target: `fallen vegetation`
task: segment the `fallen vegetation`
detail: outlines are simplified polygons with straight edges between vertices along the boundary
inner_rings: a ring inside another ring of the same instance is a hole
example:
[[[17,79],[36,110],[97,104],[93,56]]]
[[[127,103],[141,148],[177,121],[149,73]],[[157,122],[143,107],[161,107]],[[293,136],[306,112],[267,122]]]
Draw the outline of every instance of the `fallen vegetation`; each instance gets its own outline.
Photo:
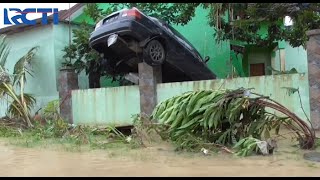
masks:
[[[44,107],[40,109],[32,119],[32,127],[28,126],[27,123],[20,118],[16,118],[6,117],[0,118],[0,137],[11,138],[15,138],[10,140],[11,142],[15,142],[16,145],[31,147],[48,143],[70,145],[67,147],[78,148],[86,146],[95,149],[104,149],[109,147],[127,145],[132,148],[139,147],[137,142],[130,136],[126,136],[115,127],[111,125],[98,127],[92,126],[68,124],[59,114],[59,107],[60,105],[58,100],[53,100]]]
[[[156,107],[151,117],[155,121],[160,122],[156,125],[157,131],[164,140],[169,140],[177,145],[178,149],[192,151],[200,151],[200,149],[222,147],[228,152],[235,153],[241,156],[246,156],[252,154],[253,152],[261,154],[271,154],[276,147],[276,141],[272,136],[272,129],[275,135],[279,134],[280,127],[284,126],[294,133],[302,149],[310,149],[315,147],[315,136],[314,132],[307,123],[283,106],[270,98],[252,92],[248,89],[241,88],[236,90],[221,90],[217,91],[207,90],[188,92],[178,96],[173,97],[162,102]],[[271,108],[280,112],[286,116],[280,117],[267,111],[266,108]],[[232,147],[235,151],[231,150]]]
[[[190,92],[165,100],[156,107],[151,117],[154,122],[140,118],[140,115],[135,115],[133,120],[134,124],[131,135],[125,135],[114,126],[95,127],[89,126],[69,124],[59,116],[59,101],[55,100],[50,102],[44,107],[40,109],[32,119],[32,128],[20,118],[13,118],[5,117],[0,120],[0,137],[13,137],[20,140],[17,144],[24,145],[29,147],[44,142],[66,144],[77,147],[82,147],[86,146],[92,148],[105,149],[111,147],[127,146],[131,148],[146,147],[146,143],[153,141],[155,137],[150,131],[155,131],[164,140],[168,140],[178,147],[176,150],[185,150],[195,152],[202,152],[207,155],[208,150],[215,151],[222,149],[227,152],[240,156],[248,156],[254,153],[267,155],[272,154],[277,145],[275,136],[279,136],[280,127],[284,126],[290,130],[295,136],[303,149],[310,149],[316,146],[315,137],[314,133],[306,122],[297,117],[296,115],[278,103],[268,98],[251,92],[247,89],[239,89],[235,90],[211,91],[207,90]],[[281,112],[287,116],[281,117],[267,111],[266,108],[273,108]]]
[[[33,122],[33,127],[20,126],[24,122],[17,122],[10,119],[2,118],[0,128],[0,137],[9,138],[9,142],[16,145],[30,147],[45,145],[49,143],[54,144],[69,145],[67,146],[75,149],[83,147],[87,147],[91,149],[105,149],[109,147],[126,146],[130,148],[135,148],[139,147],[134,138],[125,135],[113,126],[96,127],[92,126],[78,125],[68,124],[65,120],[61,119],[54,120],[48,121],[44,124],[39,122]]]

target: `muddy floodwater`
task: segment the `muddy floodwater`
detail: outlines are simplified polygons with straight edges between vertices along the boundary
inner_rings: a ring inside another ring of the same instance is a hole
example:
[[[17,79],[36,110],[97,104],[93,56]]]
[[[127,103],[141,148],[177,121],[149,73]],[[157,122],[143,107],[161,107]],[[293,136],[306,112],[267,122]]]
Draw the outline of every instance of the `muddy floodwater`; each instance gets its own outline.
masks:
[[[159,145],[146,148],[133,150],[121,148],[113,148],[109,150],[96,150],[77,152],[48,148],[27,148],[10,145],[10,143],[1,141],[0,146],[0,176],[103,176],[320,176],[320,163],[303,160],[302,156],[303,152],[290,147],[279,148],[275,155],[266,157],[254,156],[243,158],[239,158],[226,154],[216,154],[209,156],[204,156],[201,154],[179,154],[173,151],[172,147],[165,145]]]

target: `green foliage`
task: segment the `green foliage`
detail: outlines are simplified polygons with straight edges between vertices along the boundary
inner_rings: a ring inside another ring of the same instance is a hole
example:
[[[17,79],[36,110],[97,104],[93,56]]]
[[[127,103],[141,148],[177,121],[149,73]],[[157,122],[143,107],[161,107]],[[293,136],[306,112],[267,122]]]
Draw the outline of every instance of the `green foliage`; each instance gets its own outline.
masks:
[[[65,53],[63,57],[66,61],[61,64],[64,66],[71,66],[75,68],[76,72],[80,73],[81,71],[85,70],[88,75],[89,70],[93,71],[97,71],[98,64],[100,59],[99,55],[97,52],[90,48],[89,44],[89,40],[90,34],[93,30],[93,27],[90,26],[85,23],[82,23],[79,28],[73,29],[73,35],[74,37],[71,44],[63,49],[64,53]],[[91,69],[90,64],[91,60],[97,62],[97,65]]]
[[[31,132],[37,139],[56,138],[61,138],[67,133],[69,125],[63,119],[51,120],[52,121],[48,120],[44,127],[39,124],[37,124],[35,128],[31,130]]]
[[[59,100],[55,100],[48,102],[48,104],[44,107],[43,112],[45,118],[48,119],[58,119],[60,117],[59,113],[59,109],[60,103],[59,105]]]
[[[85,9],[85,13],[90,17],[96,22],[97,22],[112,12],[120,10],[124,8],[130,8],[135,7],[150,16],[154,17],[159,18],[170,23],[184,25],[188,23],[192,18],[195,14],[195,10],[201,3],[109,3],[110,7],[104,10],[100,9],[97,4],[93,3],[89,3]]]
[[[21,136],[21,135],[18,130],[10,127],[4,126],[0,126],[0,136],[3,137],[17,137]]]
[[[316,146],[319,147],[320,145],[320,138],[317,138],[316,142]]]
[[[97,3],[87,3],[86,6],[85,10],[84,8],[84,13],[87,15],[96,22],[96,23],[109,14],[111,14],[113,9],[114,8],[108,8],[104,10],[103,9],[99,9],[99,7]]]
[[[19,118],[24,118],[23,113],[21,113],[21,108],[19,108],[19,105],[20,101],[17,101],[21,99],[21,95],[16,95],[17,97],[16,99],[12,101],[10,105],[9,104],[8,112],[12,117]],[[36,103],[36,99],[30,94],[24,94],[24,101],[26,105],[27,111],[30,112],[32,108],[35,104]]]
[[[37,45],[36,47],[32,47],[25,55],[18,60],[14,67],[14,73],[13,71],[14,77],[13,84],[16,84],[16,82],[18,86],[21,86],[23,84],[20,84],[26,82],[26,73],[27,73],[31,76],[33,76],[33,72],[31,68],[32,62],[36,53],[39,48]],[[23,81],[25,82],[22,82]]]
[[[8,71],[5,68],[5,64],[7,60],[10,49],[7,43],[5,35],[1,35],[0,40],[0,82],[0,98],[6,97],[6,101],[10,104],[8,111],[9,114],[16,118],[21,118],[28,126],[32,126],[30,119],[30,112],[31,108],[35,103],[35,98],[30,95],[24,93],[24,89],[26,81],[26,73],[29,73],[32,77],[31,65],[35,55],[39,47],[34,47],[30,49],[27,53],[18,60],[14,67],[14,71],[13,75],[9,75]],[[19,88],[20,94],[17,93],[14,87],[16,84]]]
[[[10,50],[10,48],[7,43],[6,36],[4,35],[0,35],[0,86],[3,83],[8,83],[10,82],[10,78],[8,73],[5,68],[5,66]],[[4,92],[0,89],[0,97],[2,96]]]
[[[38,122],[34,122],[34,127],[25,129],[21,129],[14,126],[8,126],[5,124],[1,124],[0,129],[0,137],[13,138],[17,141],[17,144],[27,145],[29,147],[36,144],[42,144],[46,142],[62,144],[67,145],[74,145],[78,147],[85,145],[94,148],[105,148],[110,147],[110,144],[126,144],[130,146],[136,141],[128,141],[129,137],[128,137],[123,134],[113,126],[99,127],[93,127],[82,125],[75,126],[68,124],[65,120],[61,119],[57,119],[55,120],[47,120],[46,124],[42,125]]]
[[[281,118],[267,112],[262,104],[255,103],[260,97],[249,97],[245,94],[250,94],[248,90],[241,88],[233,91],[227,90],[220,91],[204,90],[191,92],[187,92],[181,95],[170,98],[157,105],[151,117],[153,120],[158,120],[161,125],[162,131],[159,131],[163,139],[168,139],[175,143],[181,149],[198,149],[205,144],[218,144],[226,146],[233,145],[247,137],[266,140],[270,138],[271,130],[275,130],[277,134],[281,124],[295,127],[291,121],[286,118]]]
[[[113,9],[117,9],[118,10],[122,8],[122,7],[126,7],[130,8],[135,7],[139,9],[143,12],[150,16],[154,17],[159,18],[167,22],[175,24],[179,24],[184,25],[188,23],[195,14],[195,11],[196,7],[200,5],[200,3],[116,3],[112,5]]]
[[[274,43],[278,41],[285,40],[289,42],[294,47],[304,46],[307,40],[306,31],[313,29],[318,28],[320,24],[320,17],[317,12],[319,8],[319,3],[310,3],[310,7],[303,8],[300,3],[209,3],[205,6],[211,9],[209,17],[209,22],[217,31],[217,41],[228,40],[237,40],[261,46],[273,46]],[[283,24],[283,20],[285,16],[290,16],[294,23],[293,27],[285,28]],[[267,29],[268,35],[262,38],[259,34],[262,22],[268,26]],[[225,18],[226,13],[230,14],[229,18]],[[242,19],[235,19],[237,15]]]
[[[184,25],[188,23],[195,15],[195,9],[201,6],[209,10],[208,22],[216,31],[216,41],[233,40],[237,40],[261,46],[273,46],[275,42],[283,40],[289,41],[293,47],[304,46],[307,40],[306,31],[315,28],[319,28],[320,18],[315,10],[319,7],[319,3],[311,3],[310,7],[304,9],[297,3],[206,3],[108,3],[111,5],[106,9],[100,9],[97,3],[88,3],[84,11],[96,23],[109,14],[123,8],[127,8],[136,7],[148,15],[159,18],[170,23]],[[96,53],[88,45],[89,34],[93,31],[93,27],[85,23],[78,29],[73,31],[74,35],[73,42],[63,50],[65,54],[66,61],[63,65],[73,66],[79,72],[85,69],[87,73],[92,71],[94,72],[101,71],[96,67],[99,67],[100,59]],[[291,16],[294,22],[294,26],[290,28],[283,28],[283,18],[287,15]],[[262,37],[259,33],[262,23],[268,24],[268,36]],[[112,74],[112,70],[105,72],[101,72],[103,76],[119,78]],[[241,17],[240,20],[233,18],[237,16]],[[88,65],[92,62],[92,68]]]
[[[252,154],[253,152],[257,152],[259,151],[259,147],[257,146],[257,142],[261,141],[257,139],[252,137],[247,137],[242,139],[236,144],[235,144],[233,148],[238,150],[235,155],[240,156],[248,156]]]
[[[5,70],[5,66],[10,50],[10,48],[7,43],[7,39],[5,35],[0,35],[0,72],[6,71]]]

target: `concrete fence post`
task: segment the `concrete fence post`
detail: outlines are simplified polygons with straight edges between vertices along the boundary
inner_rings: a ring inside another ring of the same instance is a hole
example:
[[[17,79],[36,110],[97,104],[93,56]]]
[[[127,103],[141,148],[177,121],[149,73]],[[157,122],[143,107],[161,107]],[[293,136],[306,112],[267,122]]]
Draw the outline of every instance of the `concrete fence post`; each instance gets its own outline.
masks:
[[[139,81],[140,101],[140,109],[141,115],[142,117],[149,116],[151,115],[153,110],[157,104],[157,83],[161,83],[162,81],[162,75],[161,66],[154,67],[147,64],[143,62],[144,63],[139,63],[138,67],[139,75]]]
[[[71,68],[62,68],[60,71],[58,83],[59,94],[60,104],[60,113],[61,117],[68,121],[71,125],[73,123],[72,110],[72,106],[71,91],[75,89],[79,89],[78,82],[78,74]]]
[[[307,43],[307,50],[308,70],[309,89],[310,111],[310,115],[312,124],[315,130],[319,130],[320,128],[320,29],[317,29],[313,30],[307,31],[307,35],[309,39]]]

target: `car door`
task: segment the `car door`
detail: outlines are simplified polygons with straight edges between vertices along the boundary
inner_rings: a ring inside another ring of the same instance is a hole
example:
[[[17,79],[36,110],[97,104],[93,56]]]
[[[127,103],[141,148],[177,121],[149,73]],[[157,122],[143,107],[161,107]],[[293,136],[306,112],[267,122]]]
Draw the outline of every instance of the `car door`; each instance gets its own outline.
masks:
[[[167,49],[166,47],[167,53],[167,58],[166,60],[170,63],[174,63],[175,60],[179,58],[183,58],[183,57],[185,54],[184,49],[177,40],[174,36],[174,33],[167,27],[167,23],[166,23],[163,21],[156,18],[152,18],[152,19],[158,27],[158,31],[160,32],[162,37],[164,37],[167,41],[167,45],[166,43]],[[163,33],[164,31],[164,35]]]
[[[192,47],[188,44],[180,37],[175,34],[175,32],[173,32],[173,28],[168,24],[162,21],[158,21],[160,22],[162,27],[166,32],[169,38],[168,39],[168,50],[167,54],[168,60],[171,64],[175,65],[176,67],[185,71],[186,70],[182,67],[189,61],[186,61],[186,57],[190,59],[190,55],[193,56],[190,52],[192,49]]]
[[[185,38],[176,30],[173,27],[169,26],[170,29],[172,33],[175,38],[179,43],[181,47],[181,50],[183,54],[182,57],[184,59],[179,59],[179,62],[176,62],[183,71],[188,75],[192,77],[192,79],[196,80],[207,79],[211,79],[215,77],[206,64],[203,60],[199,53],[197,51],[195,47]]]
[[[173,65],[188,76],[195,80],[206,79],[214,77],[212,73],[204,62],[199,54],[193,46],[176,30],[168,24],[161,20],[157,20],[156,23],[166,32],[168,37],[167,58],[167,62]]]

